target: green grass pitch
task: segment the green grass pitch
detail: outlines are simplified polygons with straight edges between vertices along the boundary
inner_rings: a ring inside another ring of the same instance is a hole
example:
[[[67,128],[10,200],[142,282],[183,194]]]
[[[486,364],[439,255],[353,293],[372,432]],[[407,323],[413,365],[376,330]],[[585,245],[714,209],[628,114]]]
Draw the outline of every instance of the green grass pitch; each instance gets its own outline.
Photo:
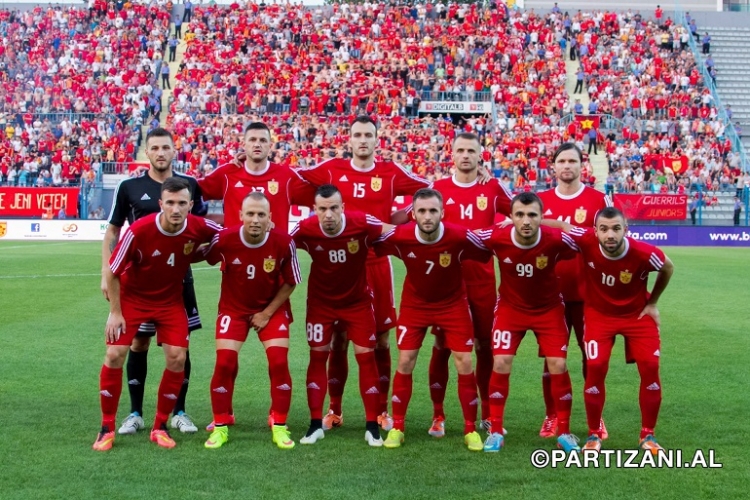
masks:
[[[399,450],[370,449],[364,441],[363,408],[357,392],[355,361],[344,401],[345,427],[328,432],[324,442],[283,452],[273,445],[266,421],[269,398],[265,359],[257,341],[248,342],[242,353],[234,405],[239,424],[230,429],[230,442],[218,451],[203,449],[206,431],[193,435],[176,435],[177,449],[161,450],[148,441],[148,433],[118,438],[110,453],[94,453],[90,448],[99,426],[98,374],[104,354],[103,329],[108,308],[99,291],[100,244],[81,242],[1,242],[0,247],[0,454],[0,495],[1,499],[238,498],[348,499],[601,498],[747,498],[750,393],[746,385],[750,360],[747,303],[747,270],[750,266],[750,250],[739,249],[666,248],[677,270],[661,302],[663,403],[657,433],[664,446],[682,449],[687,457],[697,449],[714,449],[723,469],[702,470],[632,469],[533,469],[528,458],[535,448],[552,449],[554,442],[537,437],[544,411],[540,380],[541,368],[533,338],[526,338],[515,364],[506,418],[507,446],[500,454],[470,453],[464,446],[453,371],[447,399],[447,437],[438,441],[427,435],[431,413],[426,377],[430,338],[417,364],[413,399],[409,410],[405,445]],[[208,386],[214,363],[214,324],[220,277],[218,271],[199,264],[195,276],[204,328],[192,336],[193,373],[187,408],[200,428],[211,420]],[[606,449],[636,448],[640,424],[637,370],[623,363],[622,341],[618,341],[609,372],[605,416],[611,438],[603,444]],[[294,387],[289,423],[295,441],[305,432],[309,420],[304,385],[308,353],[303,330],[305,283],[293,294],[294,316],[290,362]],[[579,350],[571,348],[569,360],[574,387],[573,433],[586,438]],[[152,349],[146,395],[147,424],[153,416],[155,392],[164,363],[160,349]],[[127,414],[129,397],[124,387],[118,422]],[[395,260],[397,295],[404,270]],[[301,253],[304,276],[310,261]]]

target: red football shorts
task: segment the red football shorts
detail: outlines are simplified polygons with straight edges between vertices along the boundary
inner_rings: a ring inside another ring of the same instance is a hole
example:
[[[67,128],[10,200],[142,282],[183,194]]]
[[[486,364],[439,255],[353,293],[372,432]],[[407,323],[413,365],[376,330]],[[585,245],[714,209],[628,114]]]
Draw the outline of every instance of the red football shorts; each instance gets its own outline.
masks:
[[[187,348],[189,344],[188,318],[182,302],[167,306],[159,306],[155,308],[141,304],[137,304],[121,299],[121,306],[126,326],[126,330],[116,342],[106,342],[110,345],[131,345],[133,339],[136,335],[142,323],[153,323],[156,329],[157,343]]]
[[[369,299],[340,308],[335,308],[319,303],[308,301],[307,307],[306,330],[309,347],[321,347],[329,345],[334,331],[334,323],[336,332],[346,332],[347,338],[357,345],[366,348],[374,348],[376,343],[375,326],[375,320],[372,303]]]
[[[473,322],[475,339],[490,340],[492,336],[494,317],[494,312],[497,301],[497,288],[493,281],[488,283],[478,283],[466,285],[468,300]]]
[[[216,332],[215,336],[217,340],[223,339],[242,342],[246,342],[252,325],[250,316],[225,314],[220,313],[217,318],[216,325]],[[291,321],[289,312],[284,307],[280,307],[271,317],[267,325],[258,332],[258,337],[261,342],[277,339],[288,339]]]
[[[640,319],[636,317],[624,318],[605,315],[591,308],[586,308],[585,315],[584,340],[587,360],[591,362],[609,362],[616,335],[621,334],[625,340],[625,356],[627,364],[639,361],[658,361],[660,357],[660,338],[659,329],[651,316],[645,316]]]
[[[473,348],[473,324],[467,301],[465,299],[454,305],[438,309],[401,308],[397,329],[397,345],[400,350],[418,350],[422,344],[428,327],[432,326],[440,329],[445,339],[445,347],[456,352],[471,352]]]
[[[534,313],[520,312],[510,306],[504,305],[500,300],[494,318],[492,343],[493,355],[515,355],[519,346],[527,331],[532,329],[537,339],[540,357],[547,357],[566,358],[569,334],[565,321],[564,312],[564,307],[562,303],[542,313]]]
[[[373,303],[376,327],[376,332],[383,332],[392,329],[396,323],[396,315],[394,294],[393,287],[393,273],[391,263],[389,257],[381,257],[377,258],[369,257],[366,266],[366,270],[367,282],[373,295]]]

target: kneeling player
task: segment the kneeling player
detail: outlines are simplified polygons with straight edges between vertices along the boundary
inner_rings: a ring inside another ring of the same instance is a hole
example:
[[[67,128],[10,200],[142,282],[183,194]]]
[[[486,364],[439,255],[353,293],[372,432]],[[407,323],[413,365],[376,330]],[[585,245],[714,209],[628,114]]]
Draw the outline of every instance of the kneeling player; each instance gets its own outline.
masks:
[[[584,398],[590,434],[584,448],[599,451],[602,437],[599,424],[605,401],[605,381],[616,334],[624,336],[627,362],[637,364],[641,380],[639,397],[642,419],[639,446],[654,453],[662,448],[653,437],[662,398],[661,381],[659,375],[660,345],[658,300],[668,284],[674,269],[672,262],[659,248],[626,236],[628,228],[624,215],[617,208],[609,207],[598,213],[594,229],[573,228],[571,232],[585,260],[586,299],[584,340],[587,358],[587,374],[585,382]],[[649,272],[658,272],[651,294],[646,290]]]
[[[225,229],[214,238],[205,258],[211,265],[221,262],[222,280],[216,329],[216,364],[210,387],[214,420],[212,433],[205,443],[205,448],[218,449],[228,441],[228,426],[234,423],[232,400],[238,369],[238,356],[251,328],[255,330],[266,352],[269,368],[271,399],[272,440],[280,449],[292,449],[295,444],[285,423],[290,405],[292,384],[288,366],[289,328],[291,321],[289,298],[295,287],[301,280],[294,242],[287,234],[275,231],[268,232],[271,217],[269,201],[261,192],[251,192],[244,199],[240,214],[243,225]]]
[[[334,327],[347,334],[348,338],[354,345],[355,357],[359,366],[359,386],[365,409],[366,425],[365,441],[371,446],[380,448],[383,444],[378,425],[380,391],[374,350],[376,342],[376,329],[372,295],[367,285],[366,264],[368,250],[386,227],[377,219],[359,212],[345,212],[340,191],[332,184],[323,184],[316,192],[314,209],[317,217],[301,221],[291,233],[297,245],[311,254],[312,262],[308,287],[306,329],[310,353],[310,362],[307,374],[307,390],[311,419],[310,427],[304,437],[300,439],[300,444],[313,444],[325,437],[322,414],[327,385],[326,365],[328,360]]]
[[[413,197],[413,211],[416,222],[399,226],[384,235],[376,247],[378,255],[390,254],[402,259],[407,271],[404,284],[397,329],[397,343],[399,350],[398,366],[394,380],[392,400],[394,425],[384,444],[386,448],[399,448],[404,440],[405,418],[412,391],[412,375],[418,354],[427,330],[431,326],[440,328],[444,334],[446,347],[452,351],[458,375],[458,394],[463,412],[465,443],[470,451],[482,451],[482,441],[476,430],[477,406],[478,400],[476,380],[472,369],[473,327],[461,267],[465,259],[488,261],[492,255],[483,247],[477,236],[462,227],[440,222],[444,214],[442,196],[437,190],[419,189]]]
[[[577,438],[570,433],[569,424],[572,402],[571,380],[566,366],[568,334],[564,316],[564,309],[555,272],[555,264],[560,260],[576,257],[576,246],[571,237],[555,228],[540,227],[542,218],[542,202],[534,193],[523,193],[514,197],[511,206],[512,227],[498,227],[480,232],[481,241],[498,257],[501,281],[493,329],[493,371],[490,381],[490,397],[491,432],[484,444],[484,452],[497,452],[504,446],[504,436],[498,431],[502,429],[505,406],[509,392],[509,381],[513,361],[519,345],[528,330],[535,332],[541,352],[548,364],[558,423],[558,446],[566,451],[578,451]]]

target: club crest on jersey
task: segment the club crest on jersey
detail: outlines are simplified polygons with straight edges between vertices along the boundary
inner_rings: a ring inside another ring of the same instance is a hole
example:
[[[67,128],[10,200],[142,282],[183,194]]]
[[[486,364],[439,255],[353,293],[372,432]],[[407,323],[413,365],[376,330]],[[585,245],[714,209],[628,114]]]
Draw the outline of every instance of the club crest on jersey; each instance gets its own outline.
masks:
[[[626,270],[620,272],[620,281],[624,284],[628,284],[631,282],[632,278],[632,273],[631,273]]]
[[[373,177],[371,180],[371,189],[375,192],[377,192],[381,190],[382,186],[382,178],[377,177]]]
[[[275,181],[269,181],[268,184],[268,192],[273,195],[277,194],[279,190],[279,183]]]
[[[488,198],[485,196],[478,196],[476,200],[476,204],[478,209],[482,211],[486,210],[488,206]]]
[[[4,237],[7,233],[7,222],[0,222],[0,237]]]
[[[193,241],[190,241],[184,245],[183,251],[184,255],[189,255],[193,252],[195,244]]]
[[[265,258],[264,260],[263,267],[264,271],[268,273],[272,272],[275,268],[275,266],[276,260],[272,258]]]
[[[359,241],[357,240],[353,240],[348,242],[347,241],[347,246],[349,253],[354,254],[358,253],[359,247]]]
[[[577,223],[582,224],[585,222],[587,214],[587,210],[583,209],[584,208],[580,208],[575,210],[574,219]]]
[[[536,258],[536,267],[541,270],[542,269],[546,268],[548,264],[548,257],[544,255],[541,255]]]
[[[442,267],[448,267],[451,263],[451,254],[449,253],[441,253],[439,256],[439,262]]]

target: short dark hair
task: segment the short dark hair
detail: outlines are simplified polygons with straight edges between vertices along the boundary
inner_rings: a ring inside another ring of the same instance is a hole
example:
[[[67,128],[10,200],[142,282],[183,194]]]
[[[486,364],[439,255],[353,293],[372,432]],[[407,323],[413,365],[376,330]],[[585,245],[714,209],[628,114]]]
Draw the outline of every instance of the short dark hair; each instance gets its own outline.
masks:
[[[153,137],[168,137],[174,144],[173,134],[169,131],[161,127],[158,127],[147,133],[146,139],[146,143],[148,143],[149,139]]]
[[[453,145],[459,139],[471,140],[481,144],[479,137],[475,134],[470,132],[461,132],[455,136],[454,140],[453,141]]]
[[[325,199],[331,198],[333,196],[337,193],[341,194],[339,189],[335,185],[331,184],[323,184],[316,189],[315,195],[316,199],[319,196]]]
[[[627,224],[627,219],[622,211],[615,207],[606,207],[595,214],[595,225],[598,224],[599,218],[603,217],[607,219],[612,219],[618,217],[622,217],[623,221]]]
[[[176,193],[186,189],[192,194],[189,181],[181,177],[173,176],[166,179],[162,184],[161,189],[161,193],[166,191],[172,193]]]
[[[513,209],[513,207],[517,201],[518,202],[526,206],[536,203],[538,204],[541,210],[543,210],[543,203],[539,196],[535,193],[531,192],[523,192],[514,196],[511,202],[511,212]]]
[[[367,124],[371,124],[375,127],[376,133],[378,129],[378,125],[377,122],[367,115],[360,115],[353,120],[350,125],[350,130],[353,125],[357,123]]]
[[[441,207],[443,204],[443,198],[440,192],[434,189],[428,188],[422,188],[417,190],[413,196],[413,204],[419,199],[425,199],[436,198],[439,200]]]
[[[250,199],[257,201],[264,201],[268,202],[269,201],[265,194],[259,191],[252,191],[247,194],[243,200],[243,204],[245,200]]]
[[[263,130],[267,132],[270,138],[271,134],[270,128],[265,123],[258,121],[254,121],[256,122],[251,122],[246,125],[244,130],[244,134],[251,130]]]
[[[552,157],[552,163],[554,164],[557,158],[561,153],[569,150],[573,150],[577,152],[578,156],[580,162],[583,162],[583,152],[578,146],[571,142],[567,142],[562,144],[557,148]]]

